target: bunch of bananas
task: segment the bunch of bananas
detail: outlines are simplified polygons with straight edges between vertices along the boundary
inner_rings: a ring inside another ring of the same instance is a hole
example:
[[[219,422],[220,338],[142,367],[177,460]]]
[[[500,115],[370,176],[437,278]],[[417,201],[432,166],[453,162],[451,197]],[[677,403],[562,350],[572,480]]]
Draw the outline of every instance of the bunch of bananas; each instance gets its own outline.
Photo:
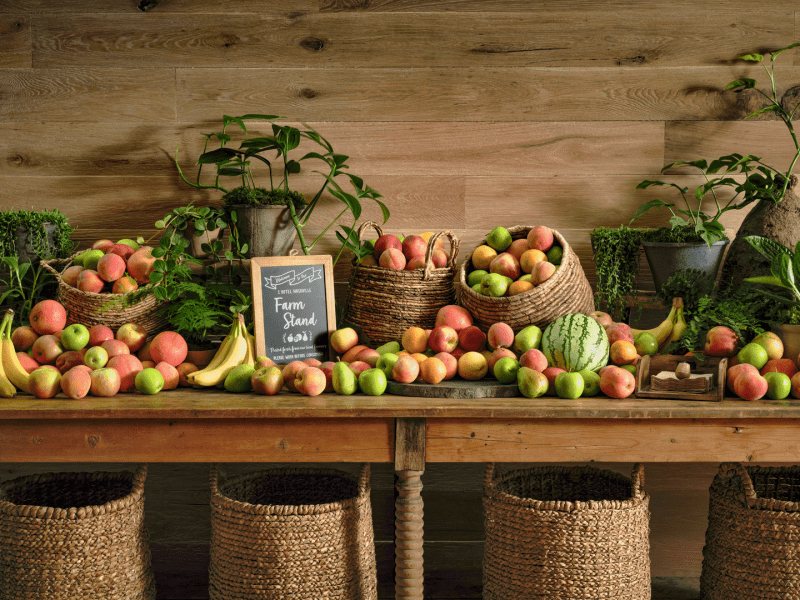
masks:
[[[683,301],[681,297],[674,297],[669,315],[659,325],[651,329],[645,330],[631,329],[634,336],[644,332],[652,334],[658,343],[659,348],[659,352],[663,351],[669,344],[680,339],[687,327],[685,319]]]
[[[0,397],[9,398],[14,398],[18,389],[29,394],[29,375],[19,362],[11,337],[11,330],[14,314],[14,310],[8,309],[0,326]]]
[[[242,314],[237,314],[228,334],[224,339],[212,360],[204,369],[187,374],[187,380],[195,387],[204,387],[221,386],[229,372],[236,366],[243,364],[255,365],[255,341],[253,336],[248,333]]]

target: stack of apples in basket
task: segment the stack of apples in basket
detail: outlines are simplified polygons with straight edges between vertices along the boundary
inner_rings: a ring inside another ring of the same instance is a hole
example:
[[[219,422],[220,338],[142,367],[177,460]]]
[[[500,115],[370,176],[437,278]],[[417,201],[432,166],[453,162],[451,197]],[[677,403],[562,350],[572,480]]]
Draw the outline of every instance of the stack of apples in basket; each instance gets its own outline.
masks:
[[[152,249],[148,246],[141,246],[133,240],[125,239],[115,243],[107,239],[95,241],[92,246],[74,258],[73,263],[60,274],[63,282],[84,292],[123,294],[138,289],[138,286],[149,283],[149,277],[156,259],[152,254]]]

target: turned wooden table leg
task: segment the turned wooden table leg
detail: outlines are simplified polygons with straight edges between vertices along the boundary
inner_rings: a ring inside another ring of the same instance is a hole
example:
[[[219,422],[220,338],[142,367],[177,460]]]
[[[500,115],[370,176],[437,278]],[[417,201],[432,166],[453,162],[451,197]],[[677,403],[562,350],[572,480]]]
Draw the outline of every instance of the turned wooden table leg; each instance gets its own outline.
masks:
[[[424,567],[423,554],[423,500],[421,496],[422,485],[421,477],[424,472],[425,460],[425,418],[397,418],[396,423],[395,468],[397,479],[396,487],[398,494],[395,504],[395,599],[423,600]]]

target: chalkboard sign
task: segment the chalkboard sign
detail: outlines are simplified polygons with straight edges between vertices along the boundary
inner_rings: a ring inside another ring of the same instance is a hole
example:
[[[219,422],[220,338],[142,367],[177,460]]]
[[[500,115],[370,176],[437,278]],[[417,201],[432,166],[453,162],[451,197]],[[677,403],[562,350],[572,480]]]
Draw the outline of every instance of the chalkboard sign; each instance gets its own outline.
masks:
[[[251,259],[251,270],[255,332],[257,356],[266,356],[279,364],[287,364],[292,361],[313,358],[323,361],[331,360],[330,335],[336,328],[331,255],[301,256],[261,257]]]

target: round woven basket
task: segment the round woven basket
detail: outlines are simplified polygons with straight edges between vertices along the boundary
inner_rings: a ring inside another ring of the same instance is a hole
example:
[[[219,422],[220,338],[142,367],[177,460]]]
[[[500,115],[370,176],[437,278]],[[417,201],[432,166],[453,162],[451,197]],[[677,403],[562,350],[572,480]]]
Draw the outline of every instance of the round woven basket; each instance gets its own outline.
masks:
[[[800,502],[793,500],[800,497],[800,466],[775,467],[743,466],[739,463],[722,463],[710,487],[709,513],[700,583],[701,597],[706,600],[735,600],[766,599],[783,600],[800,597],[800,563],[798,559],[800,534]]]
[[[370,501],[369,464],[363,466],[359,477],[334,469],[312,468],[276,468],[225,478],[216,466],[211,471],[212,538],[210,554],[209,585],[210,600],[316,600],[327,597],[348,600],[377,599],[377,577]]]
[[[167,303],[157,300],[151,292],[143,296],[140,289],[149,289],[149,285],[133,292],[119,294],[84,292],[64,282],[61,274],[81,252],[77,252],[66,259],[54,259],[42,262],[43,266],[56,277],[58,284],[57,300],[64,306],[67,312],[67,324],[79,323],[89,327],[99,324],[107,326],[116,332],[119,327],[127,323],[136,323],[142,326],[150,336],[167,328],[168,323],[159,313],[159,309]],[[137,303],[130,303],[133,297],[141,298]],[[54,267],[63,265],[60,272]]]
[[[536,325],[543,328],[560,316],[570,313],[580,313],[587,314],[595,310],[593,292],[577,256],[565,239],[558,231],[552,230],[554,237],[563,248],[562,262],[553,276],[543,283],[526,292],[513,296],[491,297],[477,293],[467,284],[467,276],[473,269],[471,258],[473,253],[466,257],[459,270],[458,303],[467,309],[473,316],[475,325],[485,331],[494,323],[502,322],[507,324],[515,331],[529,325]],[[527,225],[508,228],[513,240],[525,238],[532,227]],[[487,244],[485,239],[480,244]]]
[[[134,472],[105,472],[49,473],[22,477],[0,484],[0,597],[4,600],[40,599],[55,600],[154,600],[155,590],[147,533],[144,523],[144,484],[148,468],[143,464]]]
[[[492,463],[486,469],[484,487],[485,545],[483,571],[483,599],[488,600],[516,600],[523,598],[596,600],[602,598],[644,600],[652,597],[649,561],[649,498],[643,490],[645,472],[640,464],[635,465],[631,479],[617,473],[590,467],[541,467],[500,472]]]
[[[358,265],[354,260],[347,301],[344,323],[357,326],[368,336],[371,343],[378,344],[400,339],[405,330],[413,326],[429,329],[434,327],[437,313],[441,307],[455,302],[455,264],[460,242],[451,231],[442,231],[432,235],[427,244],[424,269],[408,270],[396,270],[387,268]],[[450,243],[449,260],[444,267],[434,267],[431,257],[437,241],[442,236],[448,238]],[[365,221],[358,229],[359,241],[367,228],[373,228],[379,237],[383,234],[382,230],[375,222]]]

